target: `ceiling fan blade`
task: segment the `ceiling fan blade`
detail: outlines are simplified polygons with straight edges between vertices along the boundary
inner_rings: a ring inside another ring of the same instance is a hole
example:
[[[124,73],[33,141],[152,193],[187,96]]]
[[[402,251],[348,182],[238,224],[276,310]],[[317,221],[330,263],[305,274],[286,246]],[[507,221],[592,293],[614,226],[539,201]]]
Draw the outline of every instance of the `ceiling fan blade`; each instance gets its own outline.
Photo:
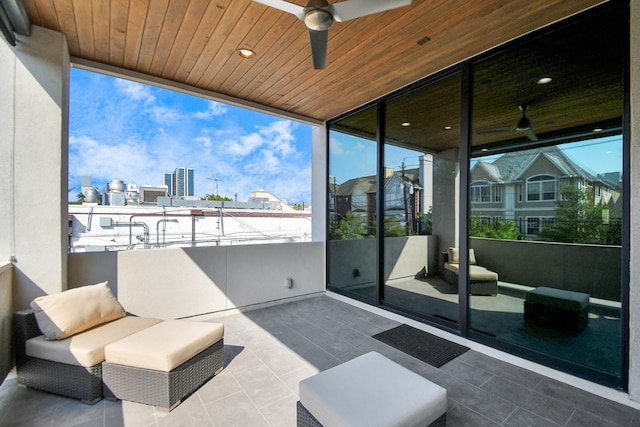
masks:
[[[516,127],[512,126],[507,126],[505,127],[494,128],[488,129],[478,130],[477,133],[480,134],[496,133],[509,132],[514,132]]]
[[[327,49],[328,41],[328,31],[317,31],[309,29],[309,35],[314,68],[317,69],[324,69],[326,64]]]
[[[531,141],[538,141],[538,138],[530,127],[521,131],[524,135],[528,137]]]
[[[341,22],[368,15],[386,11],[397,8],[410,5],[413,0],[347,0],[331,4],[324,8],[332,14],[335,21]]]
[[[295,15],[299,19],[303,20],[305,15],[304,7],[282,0],[252,0],[255,2]]]

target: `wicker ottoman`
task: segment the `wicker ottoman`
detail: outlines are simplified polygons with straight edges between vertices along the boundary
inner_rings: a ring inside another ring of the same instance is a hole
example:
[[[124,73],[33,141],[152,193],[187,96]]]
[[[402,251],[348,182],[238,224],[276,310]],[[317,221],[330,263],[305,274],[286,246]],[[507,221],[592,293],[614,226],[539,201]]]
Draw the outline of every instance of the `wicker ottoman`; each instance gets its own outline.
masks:
[[[113,343],[105,347],[105,361],[102,365],[102,371],[105,397],[131,401],[155,406],[165,410],[171,410],[221,370],[223,366],[223,338],[224,328],[222,324],[171,320],[165,321]]]
[[[589,294],[546,287],[539,287],[531,291],[527,292],[524,304],[524,312],[525,322],[533,325],[575,333],[582,331],[586,326],[588,322],[588,316]]]
[[[375,427],[414,426],[446,426],[447,394],[445,389],[375,352],[371,352],[299,382],[300,400],[297,404],[297,426],[352,426]]]

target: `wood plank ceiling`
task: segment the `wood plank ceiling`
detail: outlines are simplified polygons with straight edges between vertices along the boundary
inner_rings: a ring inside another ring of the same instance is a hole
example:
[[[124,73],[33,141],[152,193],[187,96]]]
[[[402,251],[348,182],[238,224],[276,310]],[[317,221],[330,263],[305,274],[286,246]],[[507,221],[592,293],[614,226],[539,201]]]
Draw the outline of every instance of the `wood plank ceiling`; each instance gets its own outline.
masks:
[[[410,6],[333,25],[330,30],[327,65],[324,70],[313,70],[306,26],[294,16],[249,0],[23,0],[32,24],[62,32],[66,35],[71,56],[146,74],[247,101],[318,121],[326,121],[404,86],[526,33],[598,4],[601,0],[416,0]],[[237,53],[241,47],[256,51],[255,59],[243,59]],[[421,45],[416,42],[427,36],[429,41]],[[304,6],[304,0],[294,0]]]

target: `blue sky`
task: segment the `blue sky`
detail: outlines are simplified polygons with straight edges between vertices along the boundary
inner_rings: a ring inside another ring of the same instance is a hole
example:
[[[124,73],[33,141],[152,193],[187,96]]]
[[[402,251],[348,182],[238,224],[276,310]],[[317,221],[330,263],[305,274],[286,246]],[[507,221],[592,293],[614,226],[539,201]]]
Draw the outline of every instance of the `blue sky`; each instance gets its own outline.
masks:
[[[330,161],[331,166],[330,175],[336,178],[337,183],[342,183],[353,178],[364,176],[374,175],[376,170],[376,158],[377,154],[375,141],[365,139],[337,132],[331,132]],[[622,171],[622,141],[621,136],[611,136],[561,145],[558,147],[580,165],[594,174]],[[387,145],[385,153],[385,161],[387,166],[400,170],[403,161],[407,170],[418,167],[419,152]],[[472,158],[471,167],[479,159],[489,162],[495,161],[501,154]]]
[[[211,177],[219,178],[218,187],[220,195],[246,201],[252,190],[263,189],[291,203],[311,201],[311,126],[272,116],[175,92],[74,68],[71,75],[69,150],[69,200],[75,200],[80,188],[80,176],[91,176],[93,185],[102,193],[107,182],[116,179],[139,185],[162,185],[163,172],[173,172],[177,166],[195,169],[195,191],[197,196],[216,193],[216,186]]]

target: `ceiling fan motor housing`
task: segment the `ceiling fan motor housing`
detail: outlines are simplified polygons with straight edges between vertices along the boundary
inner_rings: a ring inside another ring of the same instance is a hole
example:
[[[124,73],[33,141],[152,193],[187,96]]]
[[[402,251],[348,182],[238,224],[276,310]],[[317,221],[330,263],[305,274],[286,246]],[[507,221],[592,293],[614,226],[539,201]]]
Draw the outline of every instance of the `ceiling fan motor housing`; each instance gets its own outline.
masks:
[[[333,22],[333,17],[330,12],[326,10],[317,8],[309,8],[305,13],[304,21],[306,26],[311,30],[318,31],[325,31],[329,29]]]

